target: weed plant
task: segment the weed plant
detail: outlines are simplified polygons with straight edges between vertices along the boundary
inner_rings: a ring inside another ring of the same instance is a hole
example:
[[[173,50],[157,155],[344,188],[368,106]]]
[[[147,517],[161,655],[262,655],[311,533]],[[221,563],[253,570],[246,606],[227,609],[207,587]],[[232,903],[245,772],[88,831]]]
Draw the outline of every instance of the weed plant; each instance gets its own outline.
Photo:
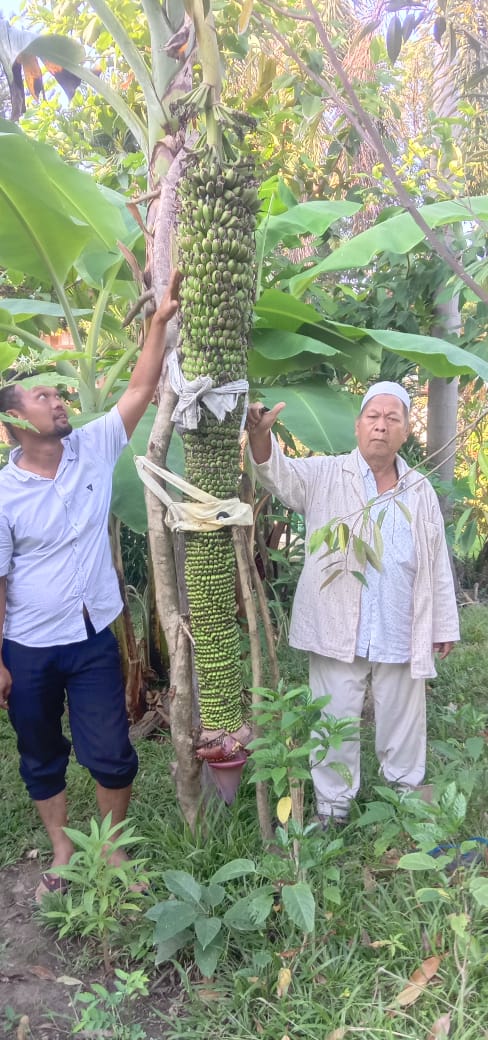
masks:
[[[488,975],[488,910],[483,893],[486,869],[484,861],[464,862],[454,871],[431,857],[415,863],[400,858],[427,853],[427,837],[451,840],[467,852],[466,839],[487,835],[486,677],[488,670],[488,610],[480,605],[462,610],[463,642],[442,665],[428,692],[429,780],[434,785],[433,811],[413,797],[402,800],[379,780],[370,723],[363,724],[362,786],[347,826],[340,831],[343,848],[337,860],[336,901],[330,901],[320,861],[306,871],[316,904],[314,931],[305,936],[285,915],[279,899],[260,928],[228,937],[214,978],[204,979],[195,964],[191,945],[178,953],[173,962],[186,998],[178,1014],[161,1014],[160,1026],[151,1025],[148,1040],[181,1040],[197,1036],[205,1040],[303,1040],[350,1040],[419,1040],[446,1035],[451,1040],[483,1040],[487,1037]],[[170,775],[171,747],[166,739],[142,742],[138,747],[141,764],[130,809],[130,822],[141,841],[137,848],[152,875],[153,905],[169,897],[163,873],[178,868],[204,884],[231,860],[252,860],[264,876],[266,862],[259,836],[252,784],[244,779],[231,809],[214,800],[195,836],[190,833],[179,812]],[[1,801],[0,852],[5,866],[21,859],[31,847],[39,848],[42,864],[48,866],[47,844],[17,775],[15,744],[4,713],[0,718],[2,753],[0,777],[9,796]],[[119,966],[127,971],[140,970],[150,979],[168,968],[155,966],[156,948],[149,942],[153,923],[147,919],[148,930],[142,940],[124,927],[118,939]],[[95,807],[91,781],[74,763],[69,770],[70,825],[88,832]],[[437,971],[410,1005],[397,1002],[414,971],[436,957]],[[306,664],[302,655],[279,648],[286,687],[306,683]],[[225,884],[232,902],[249,895],[257,881],[254,873],[235,877]],[[304,817],[306,824],[314,811],[308,784],[305,794]],[[319,836],[325,850],[338,838],[336,831]],[[386,821],[394,821],[396,828],[384,846]],[[448,894],[425,899],[428,889]],[[130,1013],[137,1020],[137,999]],[[375,818],[374,804],[383,806]],[[449,807],[446,792],[454,796]]]

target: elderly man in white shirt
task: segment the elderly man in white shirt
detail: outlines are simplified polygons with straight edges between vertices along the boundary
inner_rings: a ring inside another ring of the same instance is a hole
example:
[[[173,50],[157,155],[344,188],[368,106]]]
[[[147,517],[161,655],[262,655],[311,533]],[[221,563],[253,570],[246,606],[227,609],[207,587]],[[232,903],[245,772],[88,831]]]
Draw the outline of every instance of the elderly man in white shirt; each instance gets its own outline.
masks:
[[[350,547],[327,558],[329,575],[336,568],[343,572],[323,589],[324,572],[316,554],[307,551],[294,602],[290,631],[290,645],[309,652],[310,686],[314,697],[330,696],[327,711],[339,718],[360,716],[369,679],[372,687],[376,722],[376,752],[384,779],[407,791],[419,786],[425,776],[426,745],[425,678],[435,676],[434,653],[445,659],[459,637],[458,615],[442,517],[435,493],[426,478],[411,470],[397,453],[408,436],[410,400],[404,386],[384,381],[373,385],[365,394],[356,427],[357,448],[347,456],[291,459],[283,454],[270,430],[285,404],[278,404],[269,412],[256,403],[248,409],[249,452],[259,482],[292,509],[304,515],[307,537],[333,519],[352,523],[369,503],[372,523],[381,515],[382,554],[381,569],[344,558]],[[321,762],[311,762],[318,816],[325,828],[331,819],[343,823],[360,784],[360,739],[346,742]],[[351,784],[328,763],[332,760],[342,762],[350,774]],[[365,584],[353,574],[354,570],[364,572]]]

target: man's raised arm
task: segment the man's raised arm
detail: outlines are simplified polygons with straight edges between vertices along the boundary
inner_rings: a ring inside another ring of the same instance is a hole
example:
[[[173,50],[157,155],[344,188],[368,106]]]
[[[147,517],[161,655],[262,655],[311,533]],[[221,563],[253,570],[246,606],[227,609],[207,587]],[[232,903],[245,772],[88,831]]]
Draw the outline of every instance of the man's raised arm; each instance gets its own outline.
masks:
[[[121,397],[117,406],[129,439],[153,397],[157,387],[166,346],[166,326],[178,309],[181,274],[177,271],[173,271],[166,291],[159,307],[152,318],[150,329],[129,381],[127,389]]]

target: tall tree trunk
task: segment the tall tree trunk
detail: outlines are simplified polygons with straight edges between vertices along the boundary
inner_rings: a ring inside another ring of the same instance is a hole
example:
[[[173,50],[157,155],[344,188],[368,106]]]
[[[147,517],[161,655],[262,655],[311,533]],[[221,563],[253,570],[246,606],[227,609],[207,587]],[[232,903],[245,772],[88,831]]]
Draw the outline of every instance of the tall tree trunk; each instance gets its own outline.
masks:
[[[456,444],[455,440],[457,423],[458,397],[458,389],[459,381],[457,377],[450,380],[433,377],[429,382],[427,429],[427,447],[428,455],[435,454],[431,464],[443,481],[450,482],[454,478]],[[436,308],[439,323],[432,328],[432,335],[437,336],[448,337],[459,332],[460,317],[456,297],[446,303],[438,304]],[[440,495],[440,504],[445,520],[451,519],[452,511],[452,503],[448,497]]]
[[[458,379],[448,380],[433,377],[429,382],[427,429],[427,444],[428,454],[437,453],[432,461],[432,466],[439,467],[437,471],[442,480],[449,482],[454,477],[458,398]],[[434,63],[432,82],[432,108],[438,118],[455,120],[459,110],[459,93],[456,80],[457,59],[451,58],[446,32]],[[459,335],[460,321],[458,296],[444,302],[438,299],[442,289],[437,292],[434,304],[436,319],[431,333],[444,339]],[[436,169],[431,172],[441,178],[448,189],[454,177],[447,163],[441,168],[439,156],[444,155],[443,143],[439,138]],[[452,515],[452,506],[448,496],[439,496],[441,509],[446,520]],[[453,233],[447,227],[441,234],[447,246],[452,248]],[[460,136],[454,122],[451,127],[453,140]]]

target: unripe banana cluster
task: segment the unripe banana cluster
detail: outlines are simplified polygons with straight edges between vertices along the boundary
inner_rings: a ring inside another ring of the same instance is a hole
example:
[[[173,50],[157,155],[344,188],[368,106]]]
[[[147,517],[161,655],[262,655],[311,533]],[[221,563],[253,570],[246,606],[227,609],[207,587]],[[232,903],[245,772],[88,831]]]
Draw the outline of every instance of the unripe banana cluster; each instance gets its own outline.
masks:
[[[202,158],[188,168],[179,188],[179,267],[182,272],[180,319],[181,366],[184,377],[190,382],[200,375],[210,375],[216,386],[247,378],[247,353],[254,298],[255,224],[259,204],[251,162],[226,166]],[[201,722],[205,728],[235,731],[242,724],[240,642],[235,610],[235,560],[230,529],[187,535],[185,570],[195,648],[195,665],[199,686]],[[186,478],[194,485],[221,498],[237,495],[240,466],[239,432],[244,404],[243,398],[221,424],[203,405],[198,430],[184,433]]]
[[[218,385],[245,377],[247,369],[247,349],[254,297],[254,233],[259,202],[250,164],[246,163],[225,168],[215,163],[200,163],[189,168],[179,187],[180,206],[179,221],[179,265],[183,275],[181,294],[181,325],[180,340],[183,374],[189,381],[200,375],[210,375]]]

